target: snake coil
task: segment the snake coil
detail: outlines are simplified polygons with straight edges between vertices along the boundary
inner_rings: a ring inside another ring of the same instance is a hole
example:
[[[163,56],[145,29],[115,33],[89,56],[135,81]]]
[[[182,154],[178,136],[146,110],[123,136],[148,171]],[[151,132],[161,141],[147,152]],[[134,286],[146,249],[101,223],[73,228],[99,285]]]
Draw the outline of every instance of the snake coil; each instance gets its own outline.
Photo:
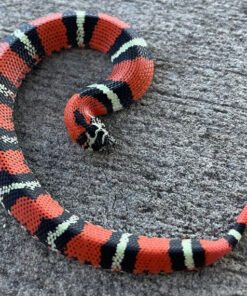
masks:
[[[5,209],[33,236],[50,248],[66,256],[94,266],[120,271],[120,270],[135,273],[168,273],[178,270],[195,270],[205,265],[209,265],[233,249],[241,238],[247,223],[247,204],[243,209],[235,224],[223,238],[211,241],[200,239],[173,239],[141,236],[134,234],[124,233],[96,226],[67,211],[44,190],[28,166],[18,143],[13,122],[13,106],[17,91],[27,72],[47,55],[64,48],[81,47],[96,49],[108,55],[113,63],[113,70],[110,76],[103,81],[88,86],[79,91],[69,100],[65,109],[65,124],[73,141],[77,142],[80,146],[93,150],[100,150],[115,142],[97,117],[111,113],[129,105],[143,96],[152,81],[154,65],[149,52],[146,41],[133,31],[128,24],[114,17],[101,13],[78,11],[70,11],[62,13],[55,13],[35,20],[22,26],[0,43],[0,182],[0,200]]]

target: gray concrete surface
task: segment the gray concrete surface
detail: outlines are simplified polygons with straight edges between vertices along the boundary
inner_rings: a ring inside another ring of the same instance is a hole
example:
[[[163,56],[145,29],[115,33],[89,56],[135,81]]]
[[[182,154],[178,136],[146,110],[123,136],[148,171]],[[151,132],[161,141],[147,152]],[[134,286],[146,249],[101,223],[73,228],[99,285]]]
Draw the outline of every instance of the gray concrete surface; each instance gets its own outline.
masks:
[[[247,2],[234,0],[223,1],[183,0],[131,0],[75,1],[59,0],[55,1],[3,0],[0,4],[0,40],[22,24],[51,12],[72,9],[95,9],[118,17],[128,22],[147,39],[155,60],[155,75],[152,85],[143,99],[129,108],[104,119],[107,127],[121,144],[109,153],[91,153],[83,151],[70,140],[63,122],[63,111],[68,99],[82,86],[99,81],[110,74],[112,67],[109,60],[102,53],[86,50],[71,50],[55,54],[44,61],[27,77],[20,90],[15,110],[15,123],[22,148],[29,164],[45,187],[62,205],[86,219],[103,226],[129,232],[171,237],[202,237],[211,239],[223,236],[232,225],[247,198],[246,160],[247,156],[247,50]],[[181,272],[166,276],[154,275],[134,275],[104,271],[73,262],[48,250],[30,236],[1,208],[0,227],[0,295],[185,295],[246,295],[247,285],[247,239],[246,234],[236,250],[215,264],[198,272]]]

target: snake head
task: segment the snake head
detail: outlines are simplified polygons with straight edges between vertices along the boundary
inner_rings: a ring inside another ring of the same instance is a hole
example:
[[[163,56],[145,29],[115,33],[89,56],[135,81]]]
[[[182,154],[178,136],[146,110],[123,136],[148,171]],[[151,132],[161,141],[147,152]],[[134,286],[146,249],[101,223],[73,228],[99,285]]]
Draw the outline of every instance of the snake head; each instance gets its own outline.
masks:
[[[97,118],[93,116],[90,122],[90,123],[86,129],[87,145],[88,143],[87,148],[90,150],[94,151],[98,151],[102,150],[108,146],[112,145],[116,142],[114,138],[113,137],[109,135],[108,131],[105,129],[105,125]]]

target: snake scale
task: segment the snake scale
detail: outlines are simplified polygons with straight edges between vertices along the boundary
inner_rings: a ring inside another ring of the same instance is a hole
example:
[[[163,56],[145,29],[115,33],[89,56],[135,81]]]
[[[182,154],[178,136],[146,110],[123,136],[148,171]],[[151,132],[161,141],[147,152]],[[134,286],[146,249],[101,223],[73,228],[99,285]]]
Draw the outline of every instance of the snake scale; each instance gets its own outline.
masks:
[[[236,222],[224,237],[216,240],[164,238],[150,237],[116,231],[92,224],[65,210],[40,184],[28,166],[18,143],[13,121],[13,107],[18,88],[27,73],[46,56],[66,48],[76,47],[96,49],[108,55],[113,65],[113,70],[110,76],[103,81],[85,87],[70,98],[65,109],[65,124],[73,141],[77,142],[81,147],[93,150],[100,150],[115,142],[97,116],[105,115],[121,109],[142,97],[148,88],[153,78],[154,64],[149,52],[146,41],[142,38],[126,23],[116,18],[103,13],[78,11],[68,11],[63,13],[55,13],[40,18],[20,27],[0,43],[0,163],[1,167],[0,184],[0,199],[3,206],[29,233],[51,249],[65,256],[97,267],[133,273],[168,273],[180,270],[195,270],[212,263],[233,249],[241,238],[245,229],[247,221],[247,204],[243,209]]]

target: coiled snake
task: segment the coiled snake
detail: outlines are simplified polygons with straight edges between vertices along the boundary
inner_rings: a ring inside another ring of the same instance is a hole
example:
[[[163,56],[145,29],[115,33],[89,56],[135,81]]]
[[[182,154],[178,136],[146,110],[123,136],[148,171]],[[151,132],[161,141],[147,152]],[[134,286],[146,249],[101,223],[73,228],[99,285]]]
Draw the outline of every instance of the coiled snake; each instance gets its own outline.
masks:
[[[125,271],[133,273],[168,273],[178,270],[195,270],[205,265],[209,265],[233,249],[241,237],[247,224],[247,205],[241,212],[234,227],[223,238],[212,241],[200,239],[176,239],[149,237],[110,230],[92,224],[67,211],[44,190],[26,163],[22,152],[18,144],[12,117],[14,101],[22,80],[31,69],[46,56],[63,48],[80,47],[96,49],[108,55],[113,63],[113,70],[111,75],[99,83],[87,86],[71,97],[67,104],[65,111],[65,123],[72,139],[81,146],[93,150],[100,150],[114,142],[114,139],[110,136],[98,117],[121,109],[142,97],[152,81],[154,65],[147,47],[146,41],[133,31],[128,24],[114,17],[101,13],[77,11],[69,11],[62,13],[55,13],[35,20],[22,26],[0,43],[0,162],[1,166],[0,185],[0,198],[3,206],[29,233],[50,248],[66,256],[94,266],[120,271]]]

